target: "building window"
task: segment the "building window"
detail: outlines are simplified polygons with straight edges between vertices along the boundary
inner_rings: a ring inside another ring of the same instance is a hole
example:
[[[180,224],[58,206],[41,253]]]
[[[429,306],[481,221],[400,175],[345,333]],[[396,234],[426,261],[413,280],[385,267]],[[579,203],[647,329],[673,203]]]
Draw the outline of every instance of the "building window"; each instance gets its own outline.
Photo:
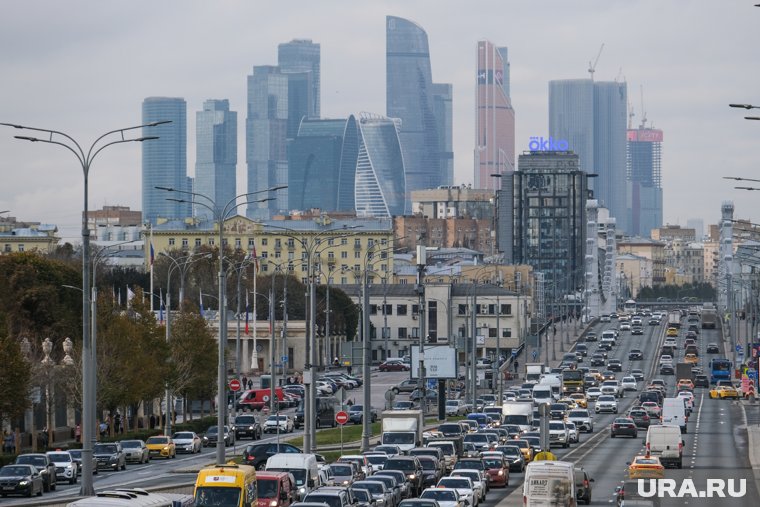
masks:
[[[228,242],[227,238],[223,238],[223,243],[222,243],[224,248],[226,248],[228,246]]]
[[[385,304],[384,307],[384,315],[393,315],[393,305],[391,304]]]
[[[261,253],[261,257],[265,259],[268,258],[268,252],[266,251],[262,251]]]
[[[408,331],[406,327],[401,327],[399,328],[398,329],[398,338],[401,339],[407,339],[408,335],[407,336]]]
[[[290,261],[294,260],[294,252],[288,252],[288,260]]]
[[[502,329],[502,337],[505,338],[511,338],[512,335],[511,328],[504,328],[506,329]]]
[[[308,269],[308,265],[306,264],[302,264],[301,267],[301,271],[306,272]],[[305,281],[304,283],[306,283]]]
[[[360,259],[361,257],[361,251],[357,250],[356,252],[355,250],[355,257],[356,259]],[[369,258],[371,261],[371,254],[369,254]]]
[[[341,257],[342,259],[346,259],[348,258],[348,254],[347,251],[341,251]]]
[[[183,238],[182,241],[182,246],[183,248],[187,248],[188,246],[188,240],[187,238]]]
[[[237,249],[241,249],[242,247],[242,242],[241,238],[236,238],[235,241],[235,248]]]
[[[377,313],[377,305],[373,304],[370,304],[370,309],[369,314],[372,315],[376,315]]]
[[[464,338],[466,335],[466,327],[463,325],[459,327],[458,331],[459,335],[457,335],[461,338]]]
[[[498,333],[497,330],[498,332],[497,328],[488,328],[488,334],[489,338],[496,338]]]
[[[344,237],[345,238],[341,238],[341,245],[345,245],[344,246],[348,244],[348,238]]]
[[[248,238],[248,248],[251,249],[255,248],[255,243],[253,238]]]
[[[175,238],[169,238],[168,242],[169,246],[175,246]]]
[[[354,270],[355,272],[359,272],[360,270],[360,266],[359,264],[355,264],[354,266]]]
[[[23,244],[19,244],[18,247],[18,252],[24,252],[25,250],[25,245]]]
[[[387,238],[381,238],[380,242],[381,246],[386,246],[387,244]]]
[[[215,239],[213,238],[209,238],[208,241],[208,245],[210,246],[214,246],[215,244]]]
[[[412,314],[414,315],[418,315],[419,313],[419,305],[415,304],[413,304],[412,307]]]
[[[328,260],[330,261],[334,260],[335,256],[334,252],[330,251],[329,253],[328,251]]]
[[[345,285],[346,284],[348,283],[347,277],[341,277],[341,284]]]
[[[419,328],[417,327],[413,327],[412,330],[412,339],[419,339]]]
[[[405,285],[403,284],[408,284],[408,280],[405,278],[404,278],[399,281],[401,283],[399,284]]]
[[[328,244],[329,246],[333,246],[334,244],[334,238],[328,238]]]
[[[281,252],[278,250],[276,250],[275,253],[275,258],[277,259],[281,258]]]
[[[7,253],[12,251],[11,249],[11,245],[9,244],[5,244],[4,247],[4,251]]]
[[[361,240],[357,238],[354,242],[354,247],[357,248],[361,248]]]
[[[202,242],[201,238],[195,238],[195,247],[198,248],[201,246]]]
[[[399,304],[397,305],[396,314],[399,316],[406,316],[407,314],[407,305],[405,304]]]
[[[382,272],[386,272],[387,270],[387,264],[382,264],[381,266],[381,270]]]
[[[382,330],[382,337],[383,339],[388,338],[390,338],[390,327],[383,327]]]
[[[281,248],[281,240],[280,238],[276,238],[275,241],[275,248]]]
[[[293,272],[294,270],[294,265],[289,263],[288,266],[288,270],[289,272]]]
[[[491,315],[495,315],[496,313],[496,305],[494,304],[489,304],[488,307],[488,314]]]
[[[386,251],[384,251],[380,253],[380,258],[382,259],[386,259],[388,256],[388,252]]]
[[[501,304],[501,312],[499,313],[506,315],[511,315],[512,313],[511,304]]]
[[[294,248],[295,244],[295,240],[292,238],[288,238],[287,242],[287,246],[290,248]]]
[[[268,270],[268,263],[263,263],[261,266],[262,273],[263,272],[267,272]]]
[[[268,238],[262,238],[261,241],[261,245],[263,246],[267,246],[268,244]]]
[[[467,315],[467,304],[458,304],[458,315]]]
[[[301,281],[304,285],[308,283],[308,277],[302,277]]]

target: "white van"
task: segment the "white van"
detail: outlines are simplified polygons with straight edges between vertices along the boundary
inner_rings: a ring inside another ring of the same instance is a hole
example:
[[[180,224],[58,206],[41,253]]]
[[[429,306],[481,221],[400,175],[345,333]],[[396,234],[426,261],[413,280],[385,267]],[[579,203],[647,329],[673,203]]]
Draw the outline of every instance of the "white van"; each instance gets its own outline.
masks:
[[[684,399],[679,397],[673,398],[664,398],[661,416],[662,424],[669,425],[676,425],[680,427],[681,433],[687,433],[687,428],[688,416],[686,413]]]
[[[663,466],[674,466],[680,469],[682,465],[683,442],[680,427],[675,425],[651,425],[648,429],[645,442],[647,452],[659,458]]]
[[[318,463],[315,454],[299,453],[278,453],[270,457],[267,461],[265,470],[270,471],[275,471],[290,472],[294,477],[300,501],[310,492],[321,485]]]
[[[555,402],[552,390],[552,386],[547,384],[538,384],[533,387],[532,393],[534,405],[538,406],[542,403],[551,403]]]
[[[549,506],[556,507],[577,507],[575,486],[574,463],[559,461],[535,461],[528,464],[525,471],[523,487],[524,507],[538,506],[545,507]]]

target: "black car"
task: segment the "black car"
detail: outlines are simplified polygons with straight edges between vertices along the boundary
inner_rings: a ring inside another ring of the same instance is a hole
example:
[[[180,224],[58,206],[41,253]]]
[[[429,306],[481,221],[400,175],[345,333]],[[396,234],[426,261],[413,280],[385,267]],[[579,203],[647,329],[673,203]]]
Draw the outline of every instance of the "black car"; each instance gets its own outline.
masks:
[[[126,456],[120,443],[96,443],[93,449],[93,454],[97,460],[97,464],[98,468],[109,468],[115,471],[126,469]]]
[[[432,456],[421,455],[423,456],[416,456],[423,468],[423,487],[428,487],[435,486],[440,478],[442,478],[445,472],[444,467],[440,460]]]
[[[622,371],[622,364],[621,360],[617,359],[610,359],[608,362],[607,368],[611,371],[623,372]]]
[[[38,470],[43,481],[43,488],[45,492],[48,492],[56,489],[56,467],[55,465],[46,454],[34,453],[28,454],[20,454],[13,463],[17,465],[32,465]]]
[[[633,361],[634,360],[643,360],[643,353],[641,350],[637,349],[631,349],[628,356],[628,359]]]
[[[611,351],[613,347],[613,342],[611,341],[604,341],[599,344],[599,348],[602,349],[609,351]]]
[[[575,482],[576,496],[578,500],[582,500],[587,505],[591,504],[592,490],[592,484],[594,481],[582,467],[576,466],[574,470]]]
[[[670,364],[662,364],[659,371],[660,375],[675,375],[675,371],[674,367]]]
[[[20,495],[30,497],[34,495],[41,496],[45,487],[45,482],[35,466],[24,464],[12,464],[0,467],[0,495],[4,498],[8,495]]]
[[[210,426],[202,438],[202,444],[204,448],[211,445],[216,446],[219,439],[219,435],[218,426],[214,425],[215,426]],[[225,447],[233,445],[235,440],[234,435],[230,430],[230,426],[224,425],[222,431],[222,439]]]
[[[595,366],[605,366],[605,358],[600,354],[594,354],[591,359],[590,363],[592,367]]]
[[[588,342],[596,342],[597,340],[597,336],[595,332],[588,332],[585,337],[585,341]]]
[[[243,452],[243,463],[254,467],[258,470],[263,470],[269,457],[275,454],[282,453],[300,453],[304,452],[299,447],[284,443],[278,444],[274,442],[270,443],[252,444],[247,446]]]
[[[349,421],[355,424],[361,424],[363,419],[364,405],[359,404],[355,404],[350,407],[348,413],[349,417]],[[371,421],[373,424],[378,418],[378,411],[374,407],[370,407]]]
[[[409,482],[410,490],[410,496],[415,497],[419,496],[423,489],[423,469],[421,463],[416,457],[410,456],[396,456],[385,462],[384,470],[397,470],[405,473]]]
[[[630,376],[634,377],[635,378],[637,382],[642,382],[644,379],[644,375],[643,370],[639,369],[632,369],[630,372]]]
[[[643,328],[639,325],[633,325],[631,329],[631,334],[634,335],[643,335]]]
[[[707,347],[706,349],[707,353],[720,353],[720,351],[719,347],[717,343],[708,343]]]
[[[611,426],[611,438],[622,435],[627,435],[636,438],[637,436],[638,428],[634,420],[629,417],[623,418],[615,418]]]
[[[503,453],[509,465],[510,472],[522,473],[525,469],[526,465],[523,455],[519,447],[512,445],[504,445],[496,448],[496,450]]]
[[[261,439],[262,429],[258,417],[253,414],[241,414],[236,417],[233,427],[234,427],[235,440],[247,437],[256,440]]]
[[[648,322],[649,325],[652,326],[656,326],[660,324],[660,319],[654,318],[650,318]]]
[[[697,387],[702,387],[709,388],[710,386],[709,378],[708,376],[703,374],[698,374],[700,375],[695,375],[693,381],[695,389]]]
[[[587,345],[580,343],[576,345],[576,353],[580,353],[585,358],[588,354],[588,349]]]

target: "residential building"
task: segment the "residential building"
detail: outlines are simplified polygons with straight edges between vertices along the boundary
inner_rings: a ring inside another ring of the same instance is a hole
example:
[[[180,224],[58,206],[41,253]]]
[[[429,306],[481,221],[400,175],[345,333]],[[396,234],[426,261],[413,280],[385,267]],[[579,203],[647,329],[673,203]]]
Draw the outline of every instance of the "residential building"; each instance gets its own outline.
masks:
[[[464,248],[493,255],[494,242],[492,237],[493,225],[493,219],[479,219],[468,217],[429,218],[418,215],[410,216],[397,216],[393,218],[394,229],[398,246],[412,250],[419,244],[431,247],[452,248]]]
[[[647,258],[628,253],[616,256],[616,272],[620,274],[621,283],[626,290],[622,292],[621,297],[622,300],[631,298],[636,299],[642,288],[647,287],[653,287],[653,261]]]
[[[99,210],[88,210],[87,215],[88,228],[92,234],[96,234],[97,228],[105,226],[137,226],[142,225],[142,211],[133,210],[129,207],[116,205],[112,206],[105,205]]]
[[[0,218],[0,255],[4,254],[20,252],[31,252],[35,251],[44,254],[48,254],[53,253],[58,245],[60,239],[56,234],[58,231],[57,226],[49,224],[42,224],[38,222],[20,222],[14,217],[5,216]]]
[[[289,77],[276,66],[254,66],[252,75],[247,76],[246,158],[248,182],[246,190],[250,193],[262,192],[255,196],[251,196],[251,200],[261,200],[269,197],[273,199],[266,202],[252,202],[247,206],[246,217],[266,220],[279,211],[288,209],[288,189],[284,188],[274,192],[264,193],[266,189],[288,185],[287,132],[290,111],[288,105],[289,94],[288,89]]]
[[[488,40],[482,40],[477,42],[476,111],[476,134],[474,188],[492,190],[501,188],[501,178],[491,176],[515,170],[515,115],[509,94],[509,65],[506,47],[497,47]]]
[[[167,187],[185,191],[192,191],[192,182],[187,175],[187,142],[186,101],[182,98],[160,97],[147,97],[142,103],[142,124],[164,121],[171,121],[145,130],[144,134],[159,138],[141,144],[142,152],[142,195],[143,221],[156,225],[159,218],[177,220],[192,216],[190,203],[180,203],[167,200],[168,193],[155,187]]]
[[[617,253],[620,255],[628,253],[651,260],[652,264],[652,280],[653,286],[666,284],[665,271],[666,266],[665,255],[665,250],[666,244],[662,242],[653,240],[649,238],[632,237],[630,238],[624,238],[617,243]]]
[[[617,229],[625,233],[629,231],[626,192],[626,138],[627,116],[627,88],[625,82],[595,82],[589,79],[551,80],[549,86],[549,134],[555,143],[566,143],[567,148],[578,154],[580,161],[580,170],[599,176],[589,183],[600,205],[609,208],[612,216],[616,219]]]
[[[663,221],[663,197],[661,179],[661,158],[663,135],[662,130],[649,128],[645,128],[643,123],[638,129],[627,129],[627,188],[631,214],[629,235],[648,235],[652,229],[660,227]]]
[[[202,111],[196,112],[196,163],[194,192],[209,197],[220,210],[237,196],[236,183],[237,143],[237,113],[229,110],[229,100],[208,100],[204,102]],[[210,222],[214,220],[214,212],[202,204],[209,204],[205,202],[194,206],[194,215],[196,220]],[[197,202],[203,202],[203,198]]]
[[[652,240],[666,242],[677,240],[687,242],[692,242],[696,241],[696,233],[694,228],[683,228],[678,225],[667,225],[650,230]]]
[[[554,294],[562,295],[572,293],[583,285],[584,273],[586,213],[585,208],[588,194],[586,173],[579,168],[579,156],[571,152],[546,151],[542,152],[528,152],[519,156],[519,170],[512,175],[513,186],[514,236],[513,263],[532,265],[534,272],[542,272],[545,285]]]
[[[358,122],[358,154],[355,175],[355,205],[357,216],[387,218],[405,214],[409,175],[406,171],[406,161],[403,155],[399,135],[400,121],[368,113],[361,113]]]
[[[453,152],[445,146],[440,145],[441,139],[449,139],[449,134],[441,135],[438,129],[451,127],[450,109],[452,89],[435,87],[433,83],[427,34],[419,25],[409,20],[393,16],[386,16],[386,117],[401,119],[400,140],[406,172],[406,186],[408,191],[436,187],[443,184],[449,184],[453,178]],[[437,117],[436,110],[448,110],[446,119]]]
[[[471,188],[463,185],[461,186],[442,186],[435,189],[415,190],[411,191],[412,214],[434,219],[455,218],[471,218],[481,220],[493,220],[493,190]]]

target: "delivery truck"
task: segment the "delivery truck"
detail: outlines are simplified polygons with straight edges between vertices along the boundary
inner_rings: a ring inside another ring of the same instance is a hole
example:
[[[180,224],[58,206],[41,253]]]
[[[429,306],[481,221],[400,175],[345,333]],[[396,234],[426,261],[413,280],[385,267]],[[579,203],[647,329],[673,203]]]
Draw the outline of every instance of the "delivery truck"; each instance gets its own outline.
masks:
[[[382,428],[381,443],[384,445],[396,445],[406,454],[411,448],[422,446],[422,436],[424,424],[423,412],[419,410],[387,410],[382,413]]]

